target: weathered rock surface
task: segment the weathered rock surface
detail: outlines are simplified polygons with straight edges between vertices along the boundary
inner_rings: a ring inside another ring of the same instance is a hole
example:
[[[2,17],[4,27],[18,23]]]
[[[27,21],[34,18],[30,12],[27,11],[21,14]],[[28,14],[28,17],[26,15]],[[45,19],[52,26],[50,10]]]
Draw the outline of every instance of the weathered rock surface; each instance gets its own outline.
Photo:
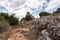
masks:
[[[51,16],[46,16],[42,17],[38,20],[34,20],[34,22],[32,22],[33,28],[29,30],[31,31],[29,33],[28,36],[32,38],[29,39],[34,40],[60,40],[60,16],[55,16],[49,15]]]

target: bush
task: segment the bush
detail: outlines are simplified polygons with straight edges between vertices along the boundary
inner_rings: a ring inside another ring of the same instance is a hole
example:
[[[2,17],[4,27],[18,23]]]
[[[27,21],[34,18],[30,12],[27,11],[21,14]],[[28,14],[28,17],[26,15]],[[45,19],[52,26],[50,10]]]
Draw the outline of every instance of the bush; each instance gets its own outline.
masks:
[[[9,27],[9,25],[2,16],[1,18],[0,16],[0,33],[3,32],[8,31]]]
[[[8,20],[10,25],[18,25],[19,23],[19,19],[15,17],[14,17],[13,13],[11,16],[10,14],[9,20]]]
[[[23,21],[28,21],[33,20],[33,16],[29,13],[31,12],[27,12],[27,14],[23,19],[22,17],[21,21],[25,20]]]
[[[22,18],[20,22],[26,19],[24,18]]]
[[[57,9],[57,10],[53,12],[53,16],[54,15],[60,14],[60,8]]]
[[[29,21],[33,19],[29,16],[27,15],[26,14],[25,21]]]
[[[41,12],[39,15],[40,17],[45,16],[52,15],[49,13],[45,12]]]
[[[8,21],[9,17],[9,15],[10,14],[1,12],[0,15],[2,18],[3,16],[5,20]]]
[[[19,19],[15,17],[14,18],[15,14],[13,14],[9,16],[9,15],[10,14],[1,12],[0,15],[1,18],[2,16],[5,20],[6,21],[11,25],[13,26],[14,25],[18,25],[19,23]]]
[[[25,16],[25,17],[21,19],[21,21],[25,20],[23,21],[29,21],[33,19],[28,15]]]

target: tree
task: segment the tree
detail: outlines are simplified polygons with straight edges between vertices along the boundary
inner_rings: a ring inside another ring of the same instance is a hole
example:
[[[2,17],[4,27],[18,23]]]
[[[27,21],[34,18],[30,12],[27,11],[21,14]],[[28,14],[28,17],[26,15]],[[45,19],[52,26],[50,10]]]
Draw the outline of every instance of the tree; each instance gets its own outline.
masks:
[[[25,17],[21,19],[21,21],[25,20],[23,21],[29,21],[33,19],[29,16],[27,14]]]
[[[9,24],[12,25],[18,25],[19,23],[19,19],[13,16],[15,15],[13,13],[11,16],[10,14],[9,20]]]
[[[8,23],[9,22],[6,22],[4,18],[0,16],[0,33],[7,31],[8,31],[8,30],[10,27]]]
[[[0,15],[1,18],[2,16],[5,20],[6,21],[11,25],[13,26],[14,25],[18,25],[19,24],[19,20],[16,16],[15,18],[15,14],[10,15],[7,13],[5,13],[1,12]]]
[[[45,12],[41,12],[39,15],[40,17],[45,16],[52,15],[49,13]]]
[[[29,16],[27,15],[26,14],[25,21],[29,21],[33,19]]]
[[[20,22],[26,19],[23,17]]]
[[[0,14],[1,18],[2,16],[7,22],[9,18],[9,14],[7,13],[6,13],[1,12]]]
[[[53,12],[53,16],[54,15],[60,14],[60,8],[57,9],[57,10]]]
[[[22,17],[21,21],[25,20],[23,21],[29,21],[33,19],[33,16],[29,13],[31,12],[27,12],[27,14],[23,19]]]

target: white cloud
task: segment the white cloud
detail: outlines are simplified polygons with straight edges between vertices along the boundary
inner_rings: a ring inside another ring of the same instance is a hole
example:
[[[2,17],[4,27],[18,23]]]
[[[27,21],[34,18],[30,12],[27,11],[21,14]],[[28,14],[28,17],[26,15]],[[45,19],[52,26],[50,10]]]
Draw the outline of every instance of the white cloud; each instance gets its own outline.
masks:
[[[26,15],[26,12],[29,11],[32,13],[32,10],[29,8],[38,8],[38,7],[43,5],[43,3],[46,3],[46,0],[0,0],[0,4],[4,6],[9,12],[10,13],[14,11],[14,14],[15,12],[17,17],[18,15],[18,17]],[[13,9],[19,9],[16,11]],[[26,4],[27,7],[25,7]],[[22,8],[20,9],[17,8]]]
[[[43,3],[47,3],[47,1],[45,0],[27,0],[26,3],[27,6],[31,8],[38,8],[39,6],[43,6]]]
[[[50,3],[47,3],[48,7],[44,9],[46,10],[44,11],[49,11],[50,10],[54,11],[54,9],[58,8],[58,7],[60,4],[60,0],[51,0]]]
[[[20,19],[25,16],[27,11],[31,11],[29,12],[34,13],[34,11],[29,8],[34,8],[36,12],[35,14],[40,13],[38,12],[39,10],[41,11],[43,6],[45,3],[45,6],[48,5],[47,8],[43,9],[46,11],[48,11],[52,9],[57,8],[60,4],[60,0],[50,0],[50,2],[48,4],[46,0],[0,0],[0,7],[1,5],[4,6],[9,12],[10,14],[10,12],[13,13],[11,12],[16,13],[16,16],[20,18]],[[14,10],[17,9],[19,10]],[[37,9],[38,11],[36,11]],[[36,17],[38,17],[37,15]],[[40,8],[39,9],[39,7],[40,7]],[[41,9],[41,10],[40,10],[40,9]]]
[[[17,8],[24,7],[23,5],[27,5],[27,7],[34,8],[38,8],[39,6],[43,6],[43,3],[47,3],[47,1],[45,0],[0,0],[0,4],[4,6],[10,11],[11,9],[11,11]]]
[[[16,13],[16,17],[20,18],[20,19],[24,17],[25,17],[25,16],[28,10],[32,15],[32,11],[28,8],[23,8],[21,9],[13,12]]]
[[[1,0],[0,3],[2,5],[5,7],[6,7],[6,9],[10,10],[8,11],[13,11],[15,9],[19,7],[22,7],[24,4],[26,0]]]

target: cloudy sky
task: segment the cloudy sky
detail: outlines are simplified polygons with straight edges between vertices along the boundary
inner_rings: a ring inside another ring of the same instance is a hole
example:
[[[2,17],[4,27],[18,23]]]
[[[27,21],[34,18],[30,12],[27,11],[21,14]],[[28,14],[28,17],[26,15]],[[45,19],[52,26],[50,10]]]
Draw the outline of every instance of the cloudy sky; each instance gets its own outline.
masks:
[[[20,19],[25,16],[27,11],[29,11],[33,16],[38,17],[40,16],[38,14],[43,11],[45,11],[51,13],[57,9],[58,8],[60,8],[60,0],[0,0],[0,12],[8,12],[10,14],[15,13],[18,18]]]

